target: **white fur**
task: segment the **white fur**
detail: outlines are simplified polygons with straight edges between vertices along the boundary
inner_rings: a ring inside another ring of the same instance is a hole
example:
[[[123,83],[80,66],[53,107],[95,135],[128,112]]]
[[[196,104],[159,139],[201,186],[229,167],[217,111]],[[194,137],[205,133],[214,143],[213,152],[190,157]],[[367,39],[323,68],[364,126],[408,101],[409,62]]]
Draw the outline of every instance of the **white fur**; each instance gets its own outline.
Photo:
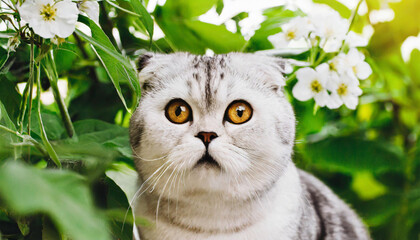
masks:
[[[230,54],[225,68],[212,68],[211,91],[214,93],[210,107],[205,105],[206,74],[199,68],[191,68],[192,55],[184,54],[164,56],[154,56],[139,75],[142,83],[156,84],[155,90],[145,93],[138,109],[133,116],[132,123],[142,123],[141,143],[134,151],[137,158],[136,165],[144,182],[136,196],[136,215],[146,217],[154,226],[141,228],[142,235],[148,240],[183,239],[210,239],[215,240],[230,239],[262,239],[267,240],[291,239],[297,231],[296,226],[302,211],[301,207],[303,203],[301,185],[297,171],[291,159],[294,137],[295,118],[290,105],[284,97],[281,88],[285,83],[272,58],[254,55]],[[175,124],[167,120],[164,113],[166,104],[175,97],[182,99],[190,105],[193,113],[193,121],[185,124]],[[235,125],[224,120],[224,113],[231,102],[239,99],[247,101],[253,107],[253,116],[247,123]],[[210,154],[221,166],[223,171],[213,168],[203,167],[193,168],[198,160],[204,155],[206,148],[200,139],[195,136],[202,131],[215,132],[219,136],[211,142],[208,149]],[[197,81],[191,76],[198,71],[201,81]],[[191,82],[190,90],[187,85],[187,80]],[[218,77],[222,71],[225,78]],[[269,186],[268,192],[263,190]]]

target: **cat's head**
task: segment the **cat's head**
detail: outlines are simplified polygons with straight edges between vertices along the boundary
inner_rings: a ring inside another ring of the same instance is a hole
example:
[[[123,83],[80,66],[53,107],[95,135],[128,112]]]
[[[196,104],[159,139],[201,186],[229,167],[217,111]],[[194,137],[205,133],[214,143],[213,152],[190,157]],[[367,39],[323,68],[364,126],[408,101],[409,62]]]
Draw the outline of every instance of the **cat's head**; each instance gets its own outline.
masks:
[[[285,67],[284,61],[277,58],[253,54],[231,53],[226,55],[206,56],[197,56],[185,53],[177,53],[168,55],[154,54],[144,54],[138,62],[140,80],[143,91],[139,107],[133,115],[130,124],[130,138],[137,168],[141,177],[146,183],[145,187],[164,195],[172,195],[218,193],[226,197],[245,198],[252,196],[269,187],[280,177],[285,167],[289,163],[294,142],[295,122],[293,111],[283,92],[284,80],[282,73]]]

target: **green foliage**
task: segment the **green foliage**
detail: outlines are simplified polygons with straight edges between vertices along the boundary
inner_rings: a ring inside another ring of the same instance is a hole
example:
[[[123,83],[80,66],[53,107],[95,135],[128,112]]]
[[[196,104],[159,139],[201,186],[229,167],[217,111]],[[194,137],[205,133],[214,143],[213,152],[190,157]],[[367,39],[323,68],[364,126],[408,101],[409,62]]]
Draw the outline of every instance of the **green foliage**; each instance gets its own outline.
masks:
[[[91,196],[88,189],[83,183],[83,177],[70,171],[48,170],[42,170],[16,163],[7,163],[0,170],[0,192],[3,200],[8,208],[12,208],[15,214],[28,215],[32,215],[38,213],[46,213],[53,221],[56,225],[58,229],[67,235],[75,239],[109,239],[108,232],[103,230],[107,227],[102,215],[93,208]]]
[[[170,52],[181,51],[203,54],[209,49],[216,53],[235,51],[253,52],[275,48],[267,37],[282,31],[282,24],[297,16],[304,16],[304,12],[291,10],[283,6],[264,9],[264,20],[249,39],[241,35],[240,22],[249,15],[244,11],[232,17],[237,27],[237,32],[229,32],[224,25],[215,25],[200,21],[199,16],[214,8],[219,15],[223,12],[224,4],[222,0],[167,0],[163,6],[158,5],[152,13],[148,13],[141,0],[121,1],[100,1],[101,11],[99,25],[87,17],[80,17],[79,21],[90,29],[91,35],[79,29],[58,46],[36,36],[31,40],[24,34],[18,36],[21,42],[15,53],[7,49],[7,39],[15,35],[13,28],[0,33],[0,239],[132,239],[132,227],[134,223],[148,225],[141,217],[134,219],[130,206],[137,183],[127,129],[131,113],[137,106],[141,93],[133,61],[144,51]],[[420,50],[412,50],[410,60],[403,61],[400,51],[401,45],[408,36],[416,36],[420,30],[419,0],[404,0],[389,4],[395,13],[394,20],[373,25],[374,32],[367,49],[362,49],[373,71],[372,76],[360,83],[363,91],[358,108],[354,112],[342,107],[336,110],[318,109],[314,115],[314,102],[300,102],[290,97],[298,120],[294,160],[299,167],[313,173],[320,178],[357,211],[370,229],[373,239],[419,239],[420,230],[420,109],[417,104],[420,100]],[[369,23],[369,12],[385,7],[389,1],[367,0],[368,13],[362,17],[337,0],[314,0],[314,2],[333,8],[342,16],[353,21],[352,30],[360,33]],[[311,51],[282,54],[295,60],[324,62],[333,53],[326,54],[319,46]],[[295,81],[293,74],[288,74],[287,94],[291,97],[291,87]],[[49,92],[53,95],[55,102],[49,105],[41,98]],[[66,95],[59,88],[59,80],[67,82],[68,90]],[[9,15],[0,10],[1,22],[8,22]],[[165,35],[156,40],[158,31],[156,23]],[[17,87],[22,83],[27,87],[22,93]]]

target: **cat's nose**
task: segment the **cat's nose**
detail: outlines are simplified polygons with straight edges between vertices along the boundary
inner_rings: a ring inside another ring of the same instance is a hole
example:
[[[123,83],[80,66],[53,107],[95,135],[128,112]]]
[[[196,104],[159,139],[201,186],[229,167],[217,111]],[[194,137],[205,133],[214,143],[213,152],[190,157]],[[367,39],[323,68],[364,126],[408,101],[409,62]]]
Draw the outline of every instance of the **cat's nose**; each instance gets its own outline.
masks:
[[[206,148],[207,148],[210,142],[214,139],[218,137],[218,135],[214,132],[199,132],[196,137],[201,139],[204,144],[205,144]]]

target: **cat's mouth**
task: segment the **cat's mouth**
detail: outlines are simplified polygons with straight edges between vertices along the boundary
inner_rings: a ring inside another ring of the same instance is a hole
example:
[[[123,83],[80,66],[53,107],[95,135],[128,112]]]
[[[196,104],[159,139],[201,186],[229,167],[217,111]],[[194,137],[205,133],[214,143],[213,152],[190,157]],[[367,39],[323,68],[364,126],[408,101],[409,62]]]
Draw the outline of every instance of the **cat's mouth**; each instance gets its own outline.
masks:
[[[206,154],[198,161],[194,167],[195,168],[199,167],[204,166],[204,167],[215,168],[221,169],[221,167],[219,163],[215,160],[214,159],[207,151]]]

